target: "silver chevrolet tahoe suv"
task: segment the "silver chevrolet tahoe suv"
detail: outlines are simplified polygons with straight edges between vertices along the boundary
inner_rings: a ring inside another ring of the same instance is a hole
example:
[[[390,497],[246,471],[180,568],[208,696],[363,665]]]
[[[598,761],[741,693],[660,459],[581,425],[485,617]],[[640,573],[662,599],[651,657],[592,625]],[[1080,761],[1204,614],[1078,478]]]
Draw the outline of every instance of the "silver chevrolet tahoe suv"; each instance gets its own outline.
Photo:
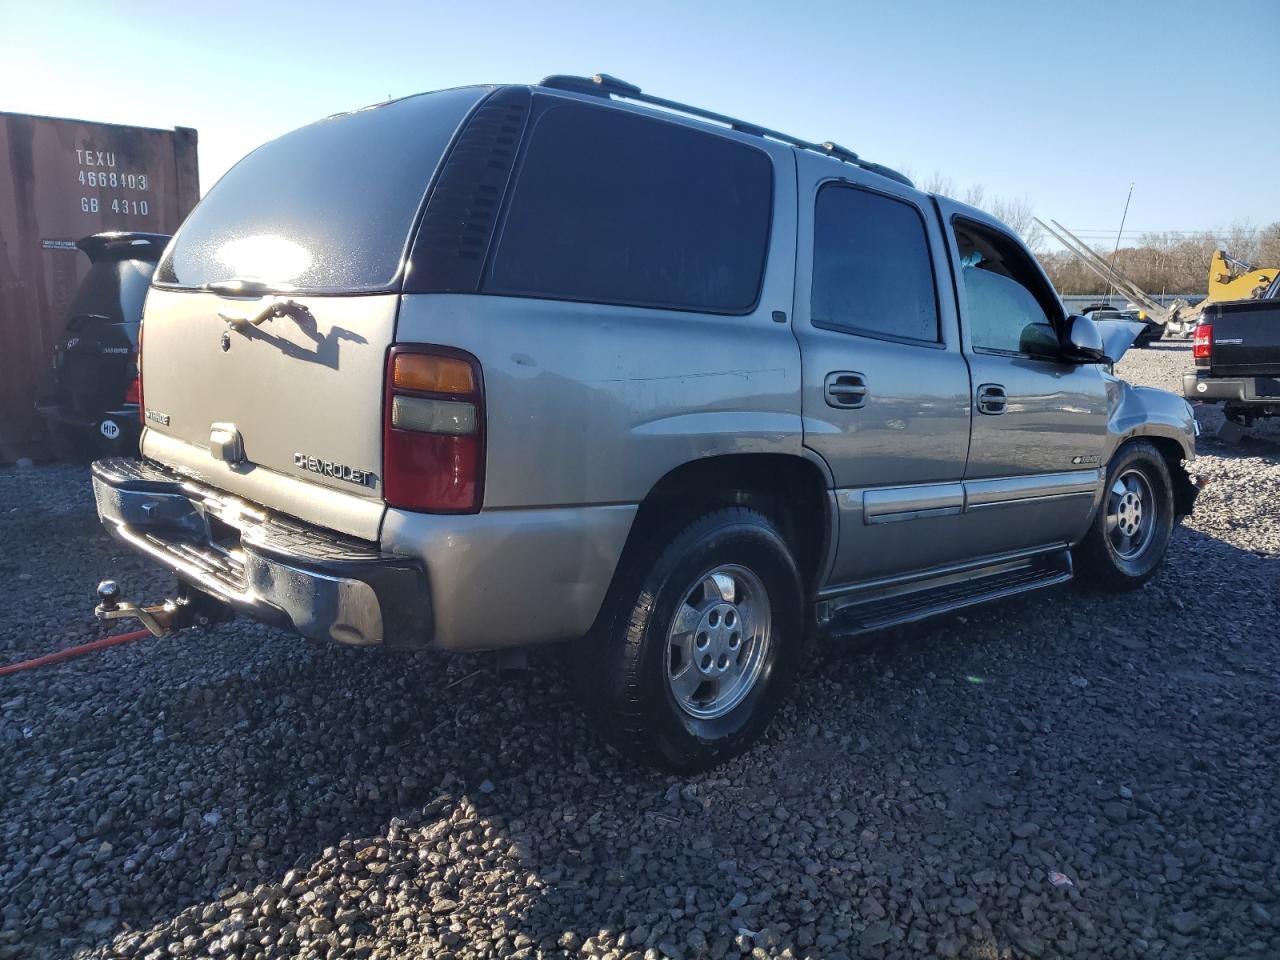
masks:
[[[617,79],[556,76],[532,86],[476,86],[413,96],[323,120],[261,146],[228,172],[186,220],[155,272],[143,319],[141,458],[97,461],[92,476],[100,517],[111,533],[178,575],[179,595],[155,607],[135,607],[104,584],[100,616],[138,616],[158,631],[237,612],[316,638],[361,645],[477,652],[564,640],[587,713],[625,754],[670,768],[696,770],[720,761],[758,736],[807,655],[806,638],[850,636],[1085,576],[1104,587],[1130,589],[1152,576],[1197,492],[1183,465],[1194,456],[1194,419],[1184,399],[1117,380],[1098,324],[1067,314],[1035,260],[1009,229],[982,211],[916,190],[906,178],[832,143],[817,144],[649,95]]]

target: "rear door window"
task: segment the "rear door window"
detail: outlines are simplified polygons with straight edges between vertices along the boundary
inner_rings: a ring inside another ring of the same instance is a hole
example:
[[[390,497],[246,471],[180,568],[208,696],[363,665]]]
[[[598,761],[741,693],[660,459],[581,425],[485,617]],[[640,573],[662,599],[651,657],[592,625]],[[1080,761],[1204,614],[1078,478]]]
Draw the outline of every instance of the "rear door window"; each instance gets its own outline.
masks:
[[[819,191],[815,212],[811,321],[815,326],[868,336],[933,343],[939,341],[939,322],[936,289],[925,225],[919,210],[910,203],[867,190],[839,184],[827,184]]]
[[[228,279],[252,279],[281,290],[355,292],[387,289],[398,279],[408,237],[427,186],[456,129],[474,105],[488,92],[486,88],[461,88],[416,96],[319,121],[265,144],[239,162],[210,191],[185,222],[155,273],[157,283],[191,288]]]
[[[571,103],[553,103],[535,120],[517,176],[508,211],[482,287],[486,293],[734,314],[750,312],[758,299],[766,255],[772,206],[772,163],[766,152],[723,136],[614,109]]]

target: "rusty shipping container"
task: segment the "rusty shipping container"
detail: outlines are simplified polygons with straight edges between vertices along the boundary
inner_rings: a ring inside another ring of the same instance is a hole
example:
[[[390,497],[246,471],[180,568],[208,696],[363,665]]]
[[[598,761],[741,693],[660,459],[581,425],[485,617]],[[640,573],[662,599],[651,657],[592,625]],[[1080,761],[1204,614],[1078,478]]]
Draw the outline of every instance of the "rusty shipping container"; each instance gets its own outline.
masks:
[[[40,452],[43,426],[32,405],[50,390],[52,352],[75,288],[89,269],[89,259],[73,246],[77,239],[97,232],[115,230],[173,233],[198,200],[197,133],[188,127],[165,130],[0,112],[0,463]]]

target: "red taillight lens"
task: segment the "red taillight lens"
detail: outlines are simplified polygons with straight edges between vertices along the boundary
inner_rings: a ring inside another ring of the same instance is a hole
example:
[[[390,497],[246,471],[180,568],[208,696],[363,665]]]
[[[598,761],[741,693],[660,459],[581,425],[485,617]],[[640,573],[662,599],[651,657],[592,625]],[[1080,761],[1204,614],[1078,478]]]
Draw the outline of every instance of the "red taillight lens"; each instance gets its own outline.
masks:
[[[478,512],[482,501],[484,464],[484,419],[483,386],[479,362],[467,353],[442,347],[396,346],[388,354],[385,384],[383,445],[383,494],[388,506],[425,512],[462,513]]]
[[[1213,328],[1211,324],[1200,324],[1194,328],[1193,339],[1193,359],[1210,359],[1212,354],[1212,346]]]
[[[135,376],[127,385],[124,397],[124,403],[141,404],[141,386],[139,377]]]

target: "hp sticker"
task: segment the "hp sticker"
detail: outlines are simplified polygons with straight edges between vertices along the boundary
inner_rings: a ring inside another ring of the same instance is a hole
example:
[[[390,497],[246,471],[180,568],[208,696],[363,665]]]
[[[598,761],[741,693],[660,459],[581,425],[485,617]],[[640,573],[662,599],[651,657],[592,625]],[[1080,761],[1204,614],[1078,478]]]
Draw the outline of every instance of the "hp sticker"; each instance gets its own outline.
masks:
[[[112,420],[104,420],[100,426],[100,431],[102,435],[108,439],[113,440],[117,438],[120,434],[120,428],[118,424]]]

